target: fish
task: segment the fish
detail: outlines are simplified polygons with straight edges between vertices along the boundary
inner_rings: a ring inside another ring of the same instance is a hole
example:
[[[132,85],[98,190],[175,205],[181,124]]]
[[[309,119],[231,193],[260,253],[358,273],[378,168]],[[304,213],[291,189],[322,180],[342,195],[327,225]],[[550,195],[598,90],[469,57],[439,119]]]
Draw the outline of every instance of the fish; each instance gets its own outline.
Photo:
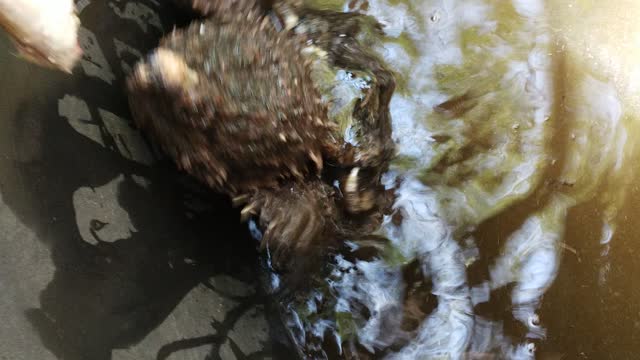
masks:
[[[83,55],[78,40],[78,32],[80,25],[73,0],[0,0],[0,27],[9,35],[15,46],[19,57],[37,65],[70,73]]]

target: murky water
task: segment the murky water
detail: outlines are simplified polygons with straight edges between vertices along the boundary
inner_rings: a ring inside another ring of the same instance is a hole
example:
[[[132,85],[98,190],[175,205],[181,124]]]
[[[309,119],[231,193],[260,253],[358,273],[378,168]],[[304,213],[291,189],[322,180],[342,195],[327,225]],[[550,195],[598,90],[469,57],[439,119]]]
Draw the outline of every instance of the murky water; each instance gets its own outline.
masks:
[[[640,24],[640,4],[634,1],[450,0],[354,0],[347,4],[319,2],[321,6],[360,11],[376,17],[383,25],[386,37],[375,50],[399,75],[399,86],[390,105],[398,157],[384,181],[397,192],[393,215],[389,215],[378,233],[392,244],[371,259],[359,258],[356,253],[366,245],[354,243],[352,253],[338,256],[331,272],[312,294],[287,304],[293,339],[305,353],[319,357],[354,356],[400,359],[463,358],[635,358],[640,327],[640,304],[633,278],[640,267],[635,255],[638,188],[634,183],[638,160],[637,136],[640,132]]]

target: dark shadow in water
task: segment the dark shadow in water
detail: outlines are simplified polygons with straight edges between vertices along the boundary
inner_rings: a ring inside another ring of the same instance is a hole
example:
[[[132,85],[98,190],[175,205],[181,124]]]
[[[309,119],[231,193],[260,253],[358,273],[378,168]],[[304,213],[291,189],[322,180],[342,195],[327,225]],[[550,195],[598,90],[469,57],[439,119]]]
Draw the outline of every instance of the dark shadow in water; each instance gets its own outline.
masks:
[[[543,326],[547,329],[548,337],[539,343],[538,359],[635,359],[639,350],[640,305],[632,301],[640,296],[640,288],[629,284],[632,276],[640,271],[640,262],[634,251],[637,247],[637,225],[640,221],[640,213],[635,208],[640,198],[640,188],[632,187],[624,208],[620,210],[617,222],[618,226],[611,241],[611,248],[606,258],[602,254],[604,247],[600,242],[602,235],[604,206],[597,200],[591,200],[569,209],[567,214],[565,232],[562,238],[563,250],[556,279],[544,295],[539,312]],[[560,160],[545,171],[542,184],[527,198],[481,224],[474,234],[484,257],[469,271],[472,284],[488,277],[487,269],[503,247],[509,236],[524,223],[527,218],[548,204],[552,191],[562,192],[568,186],[557,180],[562,169],[571,128],[564,123],[563,114],[568,110],[560,98],[554,110],[553,135],[550,149],[553,158]],[[476,312],[493,319],[513,319],[508,313],[511,309],[510,289],[505,288],[491,295],[492,302],[498,300],[497,304],[479,306]],[[566,71],[563,56],[554,57],[554,87],[558,93],[564,93]],[[607,281],[601,280],[605,260],[609,262]],[[522,326],[512,321],[504,325],[513,327],[511,333],[517,332]],[[595,191],[606,191],[606,184]]]
[[[177,180],[178,175],[170,165],[161,163],[150,168],[128,160],[118,154],[115,142],[101,124],[105,147],[78,133],[58,113],[58,100],[69,94],[83,99],[88,104],[94,121],[101,121],[97,108],[102,108],[125,118],[129,118],[126,100],[121,90],[123,74],[113,43],[112,36],[145,51],[156,45],[159,34],[142,34],[135,24],[115,17],[107,2],[95,1],[81,15],[84,25],[95,33],[117,79],[113,87],[77,69],[72,77],[40,69],[11,58],[1,60],[6,72],[23,82],[16,91],[6,91],[1,105],[0,131],[9,134],[1,146],[7,156],[0,160],[0,188],[4,201],[24,224],[35,231],[39,239],[49,245],[55,269],[54,277],[40,295],[40,308],[27,310],[26,316],[38,332],[44,345],[59,358],[103,360],[111,359],[112,349],[127,347],[140,341],[164,320],[194,286],[207,281],[213,274],[225,274],[249,283],[255,283],[255,248],[237,215],[225,198],[209,194],[198,194],[210,208],[189,220],[183,199],[190,190]],[[118,189],[118,203],[128,214],[137,231],[130,237],[94,245],[83,240],[78,230],[72,198],[75,191],[82,187],[97,188],[120,176],[125,176]],[[214,327],[222,337],[243,310],[239,308],[232,311],[224,322]],[[161,13],[165,25],[173,22],[174,11],[164,9]],[[134,180],[133,175],[145,177],[150,183],[143,186]],[[251,305],[260,302],[257,295],[249,300]]]
[[[557,121],[552,122],[551,140],[547,145],[547,151],[557,160],[554,165],[548,165],[542,172],[541,181],[526,198],[513,204],[480,224],[473,234],[476,239],[482,255],[479,261],[473,264],[468,271],[470,285],[475,285],[490,278],[489,270],[495,261],[501,254],[511,235],[521,228],[527,219],[550,204],[554,192],[563,192],[563,186],[558,177],[564,165],[567,145],[565,141],[570,130],[567,126],[563,126],[563,114],[565,110],[563,102],[557,102],[553,110],[553,118]],[[507,334],[523,340],[526,336],[527,330],[525,326],[513,317],[512,292],[514,283],[491,292],[491,302],[477,305],[474,313],[489,319],[502,321]],[[554,58],[554,87],[561,94],[565,86],[565,69],[564,56]],[[543,318],[543,325],[548,325]]]

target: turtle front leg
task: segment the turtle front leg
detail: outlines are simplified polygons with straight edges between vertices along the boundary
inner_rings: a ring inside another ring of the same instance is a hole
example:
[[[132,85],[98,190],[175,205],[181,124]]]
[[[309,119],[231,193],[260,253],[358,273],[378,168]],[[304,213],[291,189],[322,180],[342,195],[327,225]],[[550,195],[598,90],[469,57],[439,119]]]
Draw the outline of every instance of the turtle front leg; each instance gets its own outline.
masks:
[[[283,274],[289,285],[298,284],[307,278],[308,273],[313,271],[322,264],[322,260],[329,250],[337,246],[338,242],[335,224],[338,212],[336,206],[332,188],[319,180],[315,180],[305,183],[290,183],[273,190],[259,190],[251,196],[247,204],[242,211],[243,217],[247,218],[252,215],[256,216],[262,233],[261,246],[262,250],[266,251],[275,270]]]
[[[396,82],[393,73],[384,66],[376,56],[362,46],[354,38],[339,38],[330,45],[328,53],[333,62],[337,66],[348,70],[365,72],[371,75],[371,85],[362,99],[358,100],[354,109],[353,117],[357,124],[358,138],[361,144],[357,150],[356,162],[364,166],[386,167],[394,153],[394,147],[392,139],[392,128],[389,104],[396,87]]]
[[[352,129],[356,132],[357,144],[338,156],[338,167],[345,169],[339,177],[346,209],[353,214],[365,213],[375,208],[381,208],[384,196],[380,182],[380,177],[387,169],[390,161],[394,155],[394,144],[392,140],[392,130],[389,104],[396,87],[395,75],[384,64],[366,45],[357,40],[359,33],[381,31],[377,22],[371,17],[355,13],[342,13],[314,10],[302,11],[301,22],[298,33],[304,32],[314,44],[326,52],[331,65],[350,71],[365,73],[371,78],[369,89],[365,90],[363,98],[358,100],[354,108]]]

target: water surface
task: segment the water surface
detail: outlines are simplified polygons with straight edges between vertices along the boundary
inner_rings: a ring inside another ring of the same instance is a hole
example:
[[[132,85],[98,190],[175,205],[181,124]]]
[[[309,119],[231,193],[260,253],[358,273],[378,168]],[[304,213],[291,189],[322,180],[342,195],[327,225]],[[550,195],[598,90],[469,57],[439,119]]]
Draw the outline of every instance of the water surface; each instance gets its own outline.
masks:
[[[398,88],[391,102],[393,134],[399,154],[384,182],[396,191],[394,215],[389,215],[379,233],[392,244],[378,258],[365,260],[347,255],[337,257],[332,272],[316,292],[290,305],[294,337],[301,346],[317,348],[320,355],[333,356],[326,346],[328,336],[338,339],[333,354],[366,353],[392,359],[439,358],[634,358],[640,346],[636,345],[640,308],[633,278],[640,266],[635,256],[638,188],[634,183],[638,161],[640,53],[640,5],[632,1],[451,0],[355,0],[346,4],[319,2],[319,6],[374,15],[384,26],[385,37],[374,50],[398,73]]]

